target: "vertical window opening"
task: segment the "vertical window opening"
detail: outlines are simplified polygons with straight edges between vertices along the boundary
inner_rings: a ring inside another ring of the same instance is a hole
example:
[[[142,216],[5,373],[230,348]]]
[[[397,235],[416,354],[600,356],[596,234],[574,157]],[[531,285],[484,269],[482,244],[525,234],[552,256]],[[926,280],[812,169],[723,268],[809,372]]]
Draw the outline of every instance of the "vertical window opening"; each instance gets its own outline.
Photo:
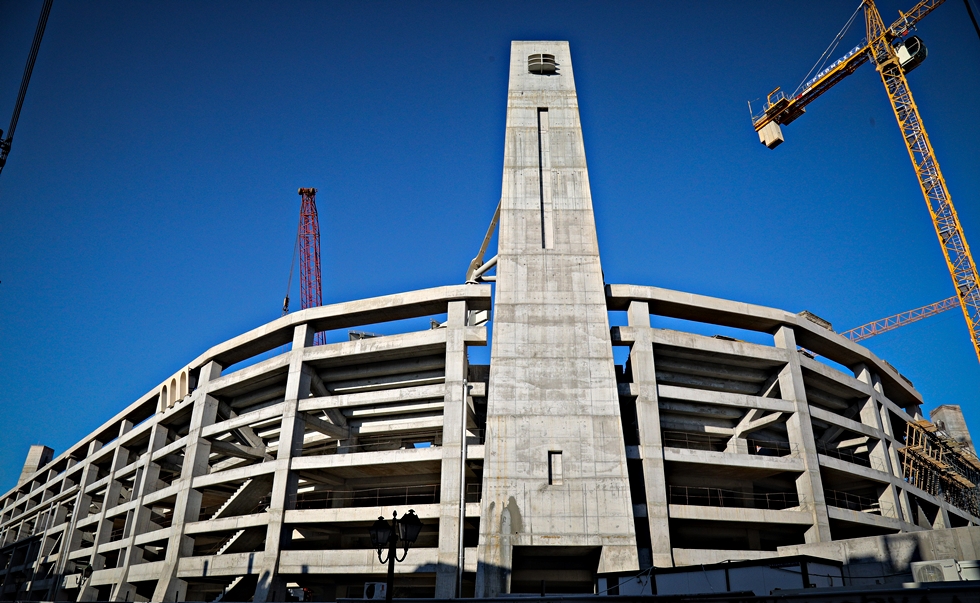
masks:
[[[550,141],[550,124],[548,108],[538,108],[539,176],[539,193],[541,212],[542,245],[544,249],[553,249],[553,232],[551,172]]]
[[[562,451],[549,451],[549,485],[561,485],[563,481],[562,460]]]

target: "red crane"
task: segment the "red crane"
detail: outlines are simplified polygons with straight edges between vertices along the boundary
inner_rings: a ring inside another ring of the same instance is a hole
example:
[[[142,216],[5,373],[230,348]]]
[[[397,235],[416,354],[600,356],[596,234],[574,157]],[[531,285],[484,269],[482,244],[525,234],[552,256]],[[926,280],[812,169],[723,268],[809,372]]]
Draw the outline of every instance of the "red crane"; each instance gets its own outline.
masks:
[[[315,197],[317,189],[313,188],[300,188],[298,192],[302,200],[296,246],[299,250],[300,260],[300,275],[301,309],[317,307],[322,305],[322,293],[320,255],[320,235]],[[314,345],[322,345],[326,343],[326,335],[323,331],[314,335]],[[283,306],[283,315],[288,314],[289,298],[288,292],[291,285],[288,284]],[[294,248],[294,263],[296,254],[296,248]],[[290,284],[292,275],[292,266],[290,272]]]

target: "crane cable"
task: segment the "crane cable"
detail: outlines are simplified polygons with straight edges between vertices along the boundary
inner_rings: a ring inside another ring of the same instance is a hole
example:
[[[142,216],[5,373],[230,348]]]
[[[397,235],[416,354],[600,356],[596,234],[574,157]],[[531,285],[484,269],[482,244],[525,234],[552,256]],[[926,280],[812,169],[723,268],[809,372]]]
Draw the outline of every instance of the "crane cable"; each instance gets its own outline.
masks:
[[[289,293],[291,289],[291,283],[293,276],[297,256],[300,237],[300,231],[302,224],[302,217],[297,229],[297,234],[294,243],[294,249],[291,262],[288,281],[282,309],[282,316],[285,316],[289,310]]]
[[[849,29],[861,9],[864,5],[864,1],[862,0],[843,27],[825,51],[821,55],[817,61],[798,86],[794,91],[792,95],[794,97],[798,94],[812,73],[821,69],[826,63]]]
[[[971,0],[963,0],[973,25],[978,35],[980,38],[980,26],[977,21],[971,6],[972,3]]]
[[[36,29],[30,53],[26,64],[11,121],[4,140],[2,130],[0,130],[0,172],[2,170],[11,146],[12,139],[15,131],[35,62],[51,8],[53,0],[45,0],[42,9]]]

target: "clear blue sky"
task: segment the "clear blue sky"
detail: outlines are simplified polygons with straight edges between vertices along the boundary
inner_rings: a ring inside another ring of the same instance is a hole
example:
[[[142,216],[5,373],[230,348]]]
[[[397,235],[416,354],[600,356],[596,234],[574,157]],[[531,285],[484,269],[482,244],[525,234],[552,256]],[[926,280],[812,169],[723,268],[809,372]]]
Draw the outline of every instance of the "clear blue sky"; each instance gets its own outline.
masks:
[[[325,303],[461,282],[500,195],[509,46],[513,39],[559,39],[571,42],[606,282],[648,284],[818,314],[842,329],[951,296],[954,290],[881,82],[868,65],[816,102],[786,132],[787,142],[772,152],[759,144],[745,104],[779,85],[793,90],[853,11],[858,0],[806,3],[737,2],[493,2],[95,3],[55,1],[7,166],[0,179],[0,491],[13,487],[30,443],[44,443],[61,452],[209,347],[279,316],[297,224],[300,186],[318,186]],[[980,119],[980,44],[960,1],[949,1],[922,22],[918,32],[929,48],[929,59],[909,78],[968,237],[980,250]],[[867,346],[912,380],[931,406],[960,403],[980,437],[980,371],[961,314],[953,311],[871,340]],[[41,2],[5,0],[0,4],[0,128],[9,120]],[[888,23],[913,2],[880,2]],[[864,35],[860,20],[837,52],[841,55]]]

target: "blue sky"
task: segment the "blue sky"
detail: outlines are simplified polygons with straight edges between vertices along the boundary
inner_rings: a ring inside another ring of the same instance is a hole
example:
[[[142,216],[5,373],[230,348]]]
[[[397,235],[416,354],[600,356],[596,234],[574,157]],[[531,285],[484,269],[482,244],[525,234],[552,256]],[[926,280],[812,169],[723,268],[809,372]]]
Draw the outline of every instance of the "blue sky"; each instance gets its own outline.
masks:
[[[14,486],[29,445],[42,442],[61,452],[209,347],[279,316],[297,223],[300,185],[318,187],[325,303],[461,282],[500,195],[509,45],[515,39],[569,39],[574,63],[606,282],[648,284],[818,314],[840,330],[951,296],[952,284],[880,79],[868,65],[811,105],[773,152],[759,144],[745,104],[778,86],[793,90],[857,6],[858,0],[779,4],[768,2],[501,2],[87,3],[58,0],[53,8],[11,152],[0,185],[0,491]],[[980,170],[977,163],[980,44],[961,2],[947,2],[919,25],[930,56],[909,78],[969,240],[980,247]],[[973,431],[980,434],[980,369],[960,313],[952,311],[866,342],[913,381],[931,406],[961,403]],[[0,1],[0,128],[11,113],[41,1]],[[839,49],[841,55],[864,35],[860,18]],[[886,23],[911,4],[882,1]]]

